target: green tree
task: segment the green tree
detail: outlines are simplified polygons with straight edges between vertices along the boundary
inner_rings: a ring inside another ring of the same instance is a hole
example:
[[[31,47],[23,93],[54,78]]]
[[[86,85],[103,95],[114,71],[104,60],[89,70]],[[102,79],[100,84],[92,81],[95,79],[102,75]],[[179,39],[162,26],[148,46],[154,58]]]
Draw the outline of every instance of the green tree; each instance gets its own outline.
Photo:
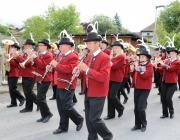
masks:
[[[98,33],[100,34],[104,34],[107,30],[108,35],[110,33],[117,33],[119,31],[117,26],[115,24],[113,20],[108,16],[106,16],[102,14],[98,15],[93,16],[92,20],[91,18],[91,23],[95,23],[95,21],[98,21]]]
[[[122,27],[121,21],[119,16],[117,12],[114,17],[114,21],[120,32],[121,32],[123,28]]]
[[[59,34],[62,30],[66,29],[69,34],[85,33],[82,25],[80,25],[80,13],[76,11],[76,7],[75,6],[71,4],[66,7],[60,8],[56,7],[53,3],[48,9],[46,13],[46,18],[48,22],[48,27],[47,27],[51,32],[51,34],[53,38],[57,38]]]
[[[1,25],[0,26],[0,34],[6,35],[10,35],[9,32],[9,28],[7,26]]]
[[[122,26],[121,33],[131,33],[131,31],[130,30],[123,27]]]
[[[24,28],[25,30],[22,36],[22,37],[26,39],[29,38],[30,38],[30,32],[34,33],[33,34],[33,39],[34,37],[35,41],[39,41],[44,38],[47,38],[47,35],[43,32],[48,32],[47,29],[47,20],[42,16],[34,16],[30,18],[29,18],[25,21],[24,22]]]
[[[163,11],[161,11],[161,13],[159,17],[159,20],[162,22],[163,26],[167,32],[170,32],[175,31],[178,26],[179,24],[180,26],[180,1],[176,0],[172,2],[168,5],[167,5]]]

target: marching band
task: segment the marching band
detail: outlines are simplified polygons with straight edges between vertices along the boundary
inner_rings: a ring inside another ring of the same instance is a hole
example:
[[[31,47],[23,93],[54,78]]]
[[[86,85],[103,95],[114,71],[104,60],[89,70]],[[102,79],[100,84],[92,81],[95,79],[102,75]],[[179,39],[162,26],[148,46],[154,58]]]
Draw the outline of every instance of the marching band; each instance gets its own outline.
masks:
[[[104,37],[99,36],[96,28],[97,22],[94,25],[90,24],[87,28],[92,25],[92,30],[87,35],[87,39],[84,40],[85,44],[77,47],[82,51],[79,53],[73,48],[74,44],[73,37],[68,34],[66,30],[63,30],[60,34],[66,35],[66,37],[62,37],[58,43],[52,43],[47,39],[43,39],[37,43],[39,43],[38,53],[34,49],[35,44],[33,38],[25,40],[23,53],[18,52],[20,48],[18,42],[14,42],[10,40],[6,40],[6,54],[3,62],[6,67],[6,72],[11,100],[11,104],[7,106],[8,108],[17,106],[17,98],[19,101],[21,107],[25,102],[25,108],[19,111],[21,113],[32,112],[34,102],[37,106],[37,111],[40,110],[41,117],[36,121],[44,123],[48,122],[53,115],[48,106],[46,99],[46,95],[51,84],[53,91],[53,95],[50,100],[56,99],[57,107],[60,118],[59,126],[52,134],[58,134],[68,132],[69,126],[69,118],[73,121],[76,126],[76,131],[80,131],[83,126],[84,119],[73,106],[77,101],[75,94],[78,77],[81,81],[81,95],[85,95],[84,99],[85,113],[85,120],[88,132],[88,140],[98,140],[98,135],[102,137],[105,140],[111,140],[113,136],[112,132],[106,127],[105,123],[101,118],[102,113],[106,97],[107,95],[107,115],[103,120],[107,120],[115,118],[115,113],[117,110],[118,117],[122,117],[125,107],[121,104],[120,95],[124,95],[124,100],[123,104],[127,103],[128,99],[127,95],[130,91],[130,87],[134,88],[134,106],[135,126],[130,130],[134,131],[137,130],[146,131],[147,127],[146,111],[147,107],[147,102],[152,86],[152,79],[154,74],[155,88],[158,88],[161,102],[162,102],[162,114],[161,119],[169,117],[173,119],[175,113],[172,98],[174,93],[177,89],[177,82],[180,86],[180,66],[179,53],[174,44],[174,35],[172,41],[168,36],[169,44],[166,48],[161,46],[160,46],[155,49],[155,53],[151,56],[148,48],[143,39],[137,41],[141,42],[137,50],[130,43],[126,43],[120,39],[114,35],[116,39],[112,45],[111,44],[112,50],[108,49],[109,42],[106,39],[106,32]],[[22,86],[25,97],[17,90],[18,77],[22,77]],[[35,83],[37,84],[37,95],[32,91]],[[127,93],[125,92],[125,88],[127,88]]]

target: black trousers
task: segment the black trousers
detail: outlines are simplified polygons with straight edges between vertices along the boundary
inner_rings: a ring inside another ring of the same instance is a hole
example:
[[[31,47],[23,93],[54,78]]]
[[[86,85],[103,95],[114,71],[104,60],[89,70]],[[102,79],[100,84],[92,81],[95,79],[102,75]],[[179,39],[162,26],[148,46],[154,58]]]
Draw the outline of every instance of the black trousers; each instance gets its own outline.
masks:
[[[162,104],[163,115],[168,116],[168,109],[170,114],[174,114],[174,111],[172,98],[174,94],[174,91],[175,93],[177,87],[177,83],[168,83],[162,82],[161,87]]]
[[[8,77],[8,81],[9,89],[11,100],[11,104],[16,105],[17,105],[17,103],[16,99],[20,100],[18,101],[20,102],[24,100],[24,98],[22,94],[17,90],[17,87],[18,77]]]
[[[28,110],[33,110],[33,104],[34,102],[37,106],[37,101],[36,97],[37,99],[35,92],[34,94],[33,89],[35,82],[34,78],[30,78],[24,77],[22,79],[22,85],[23,89],[26,99],[26,103],[25,108]]]
[[[85,93],[85,102],[84,100],[85,107],[85,113],[86,123],[88,131],[88,140],[93,140],[98,139],[98,134],[104,139],[110,139],[110,138],[112,135],[113,134],[109,131],[104,122],[100,117],[101,117],[103,110],[105,101],[105,97],[101,97],[97,98],[96,97],[92,98],[88,97],[87,94],[87,93],[88,88]]]
[[[111,117],[113,117],[111,118],[115,117],[115,108],[119,114],[122,114],[124,109],[124,107],[121,103],[117,96],[119,87],[121,86],[121,83],[119,82],[110,81],[108,96],[108,115],[106,116]]]
[[[159,72],[155,72],[155,78],[156,76],[155,81],[155,87],[159,88],[157,87],[161,86],[159,85],[159,81],[161,74]]]
[[[120,93],[123,95],[125,99],[128,99],[127,94],[126,95],[124,88],[126,82],[127,84],[128,78],[123,78],[123,80],[118,91],[118,97],[120,100]]]
[[[40,84],[41,83],[37,83],[37,102],[40,108],[40,112],[43,119],[44,118],[50,115],[51,113],[49,108],[47,104],[46,97],[47,92],[51,83],[52,82],[43,82]]]
[[[56,99],[58,111],[60,116],[60,121],[59,128],[65,131],[68,131],[69,123],[69,118],[77,125],[79,125],[84,120],[82,116],[74,109],[76,108],[73,108],[72,103],[73,96],[74,94],[74,90],[72,90],[68,91],[64,89],[59,89],[58,87],[57,92]]]
[[[52,85],[53,91],[53,98],[56,98],[57,90],[57,85],[53,86]]]
[[[76,99],[75,91],[73,97],[73,102],[76,103],[77,101],[77,97]]]
[[[145,126],[147,125],[146,114],[145,109],[146,111],[147,103],[147,99],[149,95],[150,91],[151,90],[138,89],[134,89],[134,107],[135,121],[135,125],[139,127],[141,127],[141,125]]]

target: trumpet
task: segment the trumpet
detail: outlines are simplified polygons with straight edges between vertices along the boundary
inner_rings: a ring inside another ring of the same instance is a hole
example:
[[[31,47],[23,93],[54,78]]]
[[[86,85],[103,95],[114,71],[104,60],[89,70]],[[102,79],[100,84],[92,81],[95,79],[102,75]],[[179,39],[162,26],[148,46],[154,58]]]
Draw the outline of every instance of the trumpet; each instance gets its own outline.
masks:
[[[25,69],[25,64],[29,61],[30,57],[29,57],[23,62],[18,64],[21,66],[21,67]]]
[[[67,87],[65,89],[69,91],[69,89],[73,82],[75,78],[79,76],[80,72],[80,68],[78,67],[77,67],[73,75],[72,76],[70,81],[64,79],[58,78],[56,79],[59,81],[68,83]],[[81,58],[80,62],[83,62],[86,58],[89,52],[89,49],[88,52],[87,50],[84,56],[84,57]]]

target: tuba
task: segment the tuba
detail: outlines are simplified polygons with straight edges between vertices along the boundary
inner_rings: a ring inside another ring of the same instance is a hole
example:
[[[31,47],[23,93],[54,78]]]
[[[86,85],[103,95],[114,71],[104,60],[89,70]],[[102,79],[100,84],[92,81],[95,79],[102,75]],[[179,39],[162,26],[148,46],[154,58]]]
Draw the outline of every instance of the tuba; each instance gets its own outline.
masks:
[[[130,53],[134,54],[136,52],[136,48],[131,44],[129,42],[129,45],[127,49],[128,53],[130,54]]]
[[[10,69],[10,62],[9,64],[10,60],[14,57],[10,57],[10,51],[10,46],[14,44],[14,41],[5,39],[3,40],[2,41],[2,42],[4,45],[6,49],[6,53],[9,57],[8,59],[5,59],[5,67],[6,71],[8,71],[9,73]]]

